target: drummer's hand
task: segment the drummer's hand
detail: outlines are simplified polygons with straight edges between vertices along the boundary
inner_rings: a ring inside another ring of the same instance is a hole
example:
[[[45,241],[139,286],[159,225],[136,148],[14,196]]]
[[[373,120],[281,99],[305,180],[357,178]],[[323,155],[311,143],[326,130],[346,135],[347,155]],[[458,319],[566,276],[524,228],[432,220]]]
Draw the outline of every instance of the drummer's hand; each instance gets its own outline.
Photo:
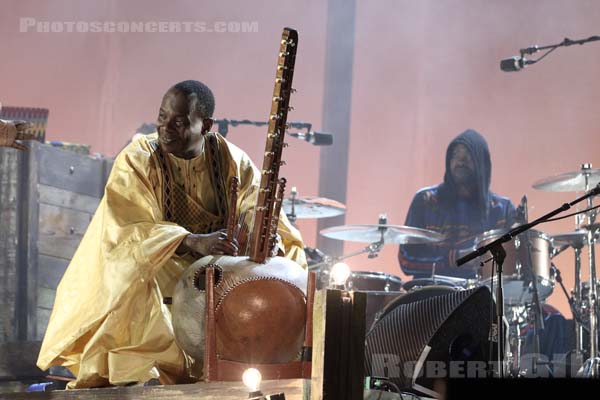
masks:
[[[27,151],[27,147],[16,141],[19,140],[30,140],[35,138],[34,134],[26,132],[26,131],[31,125],[24,121],[10,121],[0,120],[0,147],[10,147],[18,150]]]
[[[239,247],[237,240],[230,241],[227,236],[226,230],[220,230],[209,234],[190,234],[184,238],[177,251],[182,252],[191,251],[201,256],[212,255],[224,255],[237,256]]]

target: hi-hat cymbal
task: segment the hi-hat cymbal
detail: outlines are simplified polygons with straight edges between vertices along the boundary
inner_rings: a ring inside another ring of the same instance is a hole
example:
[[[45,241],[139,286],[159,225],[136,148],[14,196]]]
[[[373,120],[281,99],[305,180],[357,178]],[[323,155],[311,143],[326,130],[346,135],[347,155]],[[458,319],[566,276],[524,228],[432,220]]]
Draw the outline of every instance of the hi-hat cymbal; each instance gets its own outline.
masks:
[[[383,243],[398,244],[419,244],[440,242],[445,239],[442,234],[429,230],[407,226],[389,225],[347,225],[328,228],[321,231],[320,234],[326,237],[339,240],[368,243],[374,243],[383,239]]]
[[[580,230],[552,235],[551,236],[554,246],[561,246],[568,245],[575,248],[580,248],[584,246],[587,242],[587,236],[588,232],[585,230]]]
[[[532,185],[535,189],[554,192],[570,192],[585,191],[586,189],[585,175],[588,174],[588,184],[590,189],[600,183],[600,169],[593,169],[589,168],[578,171],[570,172],[557,175],[539,180]]]
[[[294,199],[285,199],[282,203],[282,207],[285,213],[289,216],[293,216],[297,219],[325,218],[332,217],[344,214],[346,211],[346,206],[338,201],[320,197],[298,197]]]

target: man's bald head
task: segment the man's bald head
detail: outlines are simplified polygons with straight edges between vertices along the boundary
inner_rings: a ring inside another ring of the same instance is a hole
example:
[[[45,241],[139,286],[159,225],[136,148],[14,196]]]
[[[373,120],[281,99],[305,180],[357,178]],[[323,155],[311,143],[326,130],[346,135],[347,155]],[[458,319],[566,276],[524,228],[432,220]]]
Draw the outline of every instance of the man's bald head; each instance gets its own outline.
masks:
[[[194,80],[186,80],[173,85],[168,92],[176,91],[191,99],[196,98],[195,105],[196,110],[190,109],[190,111],[195,111],[199,113],[202,118],[212,118],[215,107],[215,100],[212,91],[204,83]]]
[[[213,124],[212,117],[215,105],[214,98],[211,90],[199,81],[187,80],[178,83],[171,87],[163,97],[157,121],[157,129],[161,148],[166,152],[181,158],[189,159],[198,155],[202,152],[203,135],[209,131]]]

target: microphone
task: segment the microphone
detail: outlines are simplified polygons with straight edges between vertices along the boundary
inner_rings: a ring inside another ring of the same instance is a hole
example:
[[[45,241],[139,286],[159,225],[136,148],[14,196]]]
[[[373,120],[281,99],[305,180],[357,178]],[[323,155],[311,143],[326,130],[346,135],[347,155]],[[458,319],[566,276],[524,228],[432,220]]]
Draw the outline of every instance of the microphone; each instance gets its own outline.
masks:
[[[508,59],[501,60],[500,65],[501,70],[505,72],[511,72],[518,71],[526,67],[526,65],[535,63],[535,61],[529,60],[523,57],[519,57],[515,56]]]
[[[306,133],[296,132],[288,132],[289,135],[297,138],[302,139],[316,146],[320,146],[331,145],[333,144],[333,135],[329,133],[317,132],[310,131]]]

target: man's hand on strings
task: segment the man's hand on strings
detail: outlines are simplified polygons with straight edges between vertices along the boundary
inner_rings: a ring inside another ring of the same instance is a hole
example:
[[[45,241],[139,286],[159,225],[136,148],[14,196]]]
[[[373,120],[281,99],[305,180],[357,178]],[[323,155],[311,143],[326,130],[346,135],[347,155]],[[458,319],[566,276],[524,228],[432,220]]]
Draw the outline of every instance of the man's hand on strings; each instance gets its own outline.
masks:
[[[29,149],[24,145],[17,141],[20,140],[30,140],[35,139],[35,135],[26,131],[30,126],[26,121],[14,121],[0,120],[0,147],[9,147],[26,152]]]
[[[212,255],[225,255],[236,256],[238,255],[239,245],[236,239],[230,241],[227,236],[226,230],[220,230],[209,234],[190,234],[185,238],[180,246],[179,245],[178,251],[191,251],[201,256]]]
[[[237,240],[239,249],[243,251],[246,249],[249,233],[247,224],[239,223],[236,227],[234,231],[234,238]]]

